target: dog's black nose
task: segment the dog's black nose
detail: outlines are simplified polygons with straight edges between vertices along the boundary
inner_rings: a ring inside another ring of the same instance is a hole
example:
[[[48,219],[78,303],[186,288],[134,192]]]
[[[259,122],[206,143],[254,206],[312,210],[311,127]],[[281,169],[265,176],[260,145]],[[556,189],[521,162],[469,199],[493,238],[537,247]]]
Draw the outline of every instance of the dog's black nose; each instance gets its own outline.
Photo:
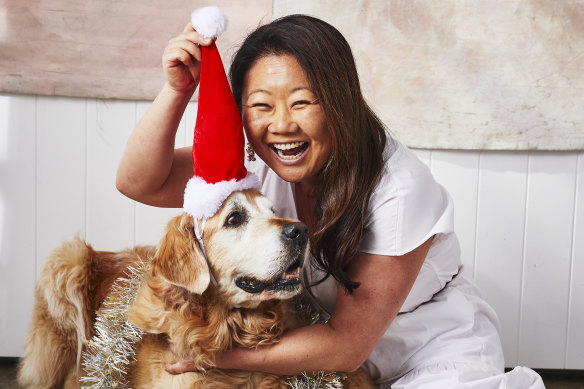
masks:
[[[304,223],[300,222],[294,222],[286,225],[283,229],[283,235],[286,240],[306,240],[308,236],[308,227]]]

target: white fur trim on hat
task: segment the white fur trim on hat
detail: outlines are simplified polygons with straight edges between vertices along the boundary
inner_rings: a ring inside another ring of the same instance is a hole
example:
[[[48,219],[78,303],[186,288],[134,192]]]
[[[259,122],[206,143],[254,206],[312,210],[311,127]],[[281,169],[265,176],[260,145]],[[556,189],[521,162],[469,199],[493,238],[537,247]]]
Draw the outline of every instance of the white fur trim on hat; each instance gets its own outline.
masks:
[[[191,22],[195,30],[206,38],[216,38],[224,32],[227,26],[228,21],[226,17],[220,9],[212,6],[196,9],[191,15]]]
[[[261,187],[258,177],[252,172],[248,172],[245,178],[238,180],[234,179],[227,181],[222,181],[212,184],[208,183],[201,178],[196,176],[192,177],[187,183],[184,195],[184,202],[183,207],[186,212],[196,219],[213,216],[221,206],[223,202],[231,193],[235,191],[255,188],[259,190]]]

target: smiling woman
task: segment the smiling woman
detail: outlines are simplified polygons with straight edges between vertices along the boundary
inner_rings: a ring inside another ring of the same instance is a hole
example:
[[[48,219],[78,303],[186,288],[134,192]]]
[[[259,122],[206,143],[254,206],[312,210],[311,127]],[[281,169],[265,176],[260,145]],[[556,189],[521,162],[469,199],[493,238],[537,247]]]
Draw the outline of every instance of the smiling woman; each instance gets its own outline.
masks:
[[[519,368],[505,374],[497,317],[461,267],[460,249],[453,227],[453,201],[444,188],[436,182],[428,168],[409,149],[387,135],[383,124],[368,106],[362,94],[351,49],[337,29],[321,20],[305,15],[291,15],[262,26],[248,35],[233,59],[230,76],[234,96],[248,139],[259,158],[246,167],[259,178],[262,192],[274,201],[278,217],[297,218],[308,225],[310,232],[293,228],[283,234],[287,240],[310,240],[310,257],[302,273],[317,308],[331,317],[326,323],[294,329],[284,334],[277,344],[252,349],[236,348],[220,355],[215,366],[222,369],[262,371],[290,376],[305,371],[353,371],[362,367],[381,388],[414,389],[425,383],[432,387],[489,389],[508,386],[519,389],[544,387],[539,376],[529,369]],[[200,57],[209,43],[188,25],[184,32],[169,44],[164,56],[168,82],[133,133],[120,168],[122,188],[133,190],[138,200],[178,205],[183,186],[190,178],[190,149],[173,151],[175,129],[199,77]],[[251,295],[274,288],[288,288],[298,277],[296,260],[285,260],[280,268],[252,267],[236,286]],[[171,374],[193,370],[192,363],[185,361],[166,367]],[[156,157],[143,162],[135,150],[146,147]],[[257,243],[250,239],[246,250],[256,250]],[[130,185],[128,177],[135,179],[138,185]],[[143,171],[153,172],[150,177],[144,177]],[[204,157],[195,150],[195,159]]]
[[[281,177],[287,181],[296,183],[304,181],[312,182],[330,157],[331,151],[331,138],[326,123],[324,111],[318,102],[302,69],[294,57],[290,55],[272,55],[258,59],[247,73],[241,98],[243,121],[250,142],[254,150],[263,161]]]
[[[358,253],[370,196],[380,178],[384,163],[383,150],[386,144],[386,134],[384,125],[367,105],[361,92],[357,71],[349,44],[335,28],[317,19],[303,16],[290,16],[251,33],[234,57],[230,72],[233,93],[242,115],[248,140],[261,158],[280,178],[295,184],[294,193],[297,216],[310,227],[312,252],[319,266],[350,290],[358,285],[347,274],[349,263]]]

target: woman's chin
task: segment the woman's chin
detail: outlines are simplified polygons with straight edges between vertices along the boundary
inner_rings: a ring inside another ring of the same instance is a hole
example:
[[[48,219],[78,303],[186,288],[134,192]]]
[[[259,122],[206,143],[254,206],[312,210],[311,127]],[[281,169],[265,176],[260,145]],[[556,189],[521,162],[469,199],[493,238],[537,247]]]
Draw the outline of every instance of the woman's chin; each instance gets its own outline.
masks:
[[[298,166],[290,165],[285,165],[277,162],[270,167],[279,177],[285,181],[292,183],[296,183],[304,181],[307,179],[307,171],[303,168]]]
[[[280,169],[274,169],[275,173],[281,178],[286,181],[292,183],[300,183],[298,182],[304,181],[304,174],[296,169],[284,168]]]

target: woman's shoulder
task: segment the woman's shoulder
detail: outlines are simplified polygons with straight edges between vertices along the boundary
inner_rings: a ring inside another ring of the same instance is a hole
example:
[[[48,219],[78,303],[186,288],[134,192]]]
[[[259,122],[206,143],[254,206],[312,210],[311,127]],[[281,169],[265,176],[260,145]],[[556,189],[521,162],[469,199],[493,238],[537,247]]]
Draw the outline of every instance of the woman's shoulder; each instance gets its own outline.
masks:
[[[385,152],[387,157],[383,174],[370,199],[366,223],[367,232],[361,249],[366,252],[389,255],[400,255],[411,250],[429,238],[432,234],[451,232],[453,228],[452,212],[453,208],[452,200],[444,188],[436,182],[426,164],[419,159],[416,154],[397,141],[393,140],[393,145],[389,145]]]
[[[411,150],[406,146],[397,140],[393,139],[389,139],[384,150],[384,156],[385,166],[379,183],[376,189],[375,193],[380,192],[386,194],[400,191],[407,194],[413,190],[421,190],[428,185],[433,186],[437,185],[427,165]]]

